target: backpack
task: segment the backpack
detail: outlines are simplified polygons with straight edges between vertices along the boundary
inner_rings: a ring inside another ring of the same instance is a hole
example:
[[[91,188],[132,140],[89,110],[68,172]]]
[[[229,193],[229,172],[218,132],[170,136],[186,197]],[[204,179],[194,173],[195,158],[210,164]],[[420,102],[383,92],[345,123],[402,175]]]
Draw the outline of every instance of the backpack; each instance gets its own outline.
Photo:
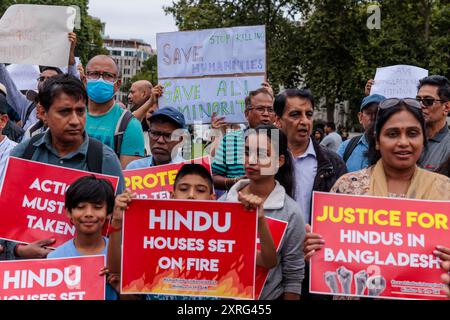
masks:
[[[102,173],[103,155],[103,144],[99,141],[95,139],[89,137],[89,141],[87,153],[87,160],[86,158],[87,163],[88,171],[96,173]],[[32,160],[33,155],[38,147],[33,144],[43,137],[45,133],[41,133],[32,137],[29,142],[23,154],[22,159],[28,160]]]
[[[359,135],[352,138],[345,149],[343,157],[344,162],[348,162],[347,161],[356,147],[362,135]]]
[[[123,140],[123,137],[128,125],[133,118],[134,118],[133,114],[129,111],[128,110],[124,110],[121,115],[117,123],[116,128],[114,134],[114,150],[120,160],[120,153]]]
[[[30,104],[27,109],[23,122],[23,125],[24,127],[27,122],[33,110],[36,109],[36,103],[34,102]]]

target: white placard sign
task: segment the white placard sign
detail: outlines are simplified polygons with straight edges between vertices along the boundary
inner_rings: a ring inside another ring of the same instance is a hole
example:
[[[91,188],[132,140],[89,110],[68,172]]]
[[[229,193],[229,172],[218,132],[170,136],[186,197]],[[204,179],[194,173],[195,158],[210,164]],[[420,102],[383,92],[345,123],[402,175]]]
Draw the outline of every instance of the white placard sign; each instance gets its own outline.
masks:
[[[10,64],[6,68],[11,78],[15,84],[18,90],[37,90],[37,79],[40,75],[40,71],[38,65],[30,65]]]
[[[266,71],[266,41],[265,26],[250,26],[248,27],[241,27],[165,33],[157,34],[158,62],[158,75],[159,81],[164,87],[164,94],[159,103],[160,107],[172,106],[183,112],[188,124],[199,123],[209,123],[211,119],[211,112],[216,112],[218,116],[226,116],[226,121],[232,123],[245,122],[243,103],[249,91],[259,88],[265,79]]]
[[[241,123],[246,121],[244,114],[245,106],[245,98],[251,90],[258,88],[264,80],[264,76],[253,76],[251,77],[202,78],[186,79],[173,79],[163,80],[160,82],[164,87],[164,94],[160,101],[164,107],[170,106],[175,108],[184,114],[186,122],[190,124],[197,123],[211,123],[211,115],[214,111],[218,116],[225,116],[227,121],[231,123]]]
[[[370,94],[380,94],[388,98],[415,98],[417,94],[417,88],[420,79],[428,76],[428,70],[410,65],[397,65],[381,68],[377,68],[373,86],[372,86]]]
[[[68,39],[68,33],[73,31],[76,14],[76,10],[72,7],[40,5],[24,5],[20,4],[9,7],[0,20],[0,63],[7,63],[41,65],[59,67],[67,66],[69,57],[70,47],[70,43]]]

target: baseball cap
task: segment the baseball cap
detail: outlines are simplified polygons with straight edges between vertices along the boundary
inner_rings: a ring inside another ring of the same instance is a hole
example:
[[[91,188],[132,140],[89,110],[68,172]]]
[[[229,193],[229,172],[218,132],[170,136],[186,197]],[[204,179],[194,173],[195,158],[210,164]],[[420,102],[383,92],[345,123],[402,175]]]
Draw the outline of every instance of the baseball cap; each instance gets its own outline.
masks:
[[[149,120],[151,122],[155,119],[159,117],[164,117],[168,118],[173,122],[179,126],[179,128],[184,129],[186,128],[185,118],[183,114],[176,109],[172,107],[162,107],[164,108],[160,108],[153,113]]]
[[[372,103],[379,103],[387,98],[379,94],[371,94],[373,95],[366,96],[362,101],[362,103],[360,107],[360,111],[361,111],[367,106]]]

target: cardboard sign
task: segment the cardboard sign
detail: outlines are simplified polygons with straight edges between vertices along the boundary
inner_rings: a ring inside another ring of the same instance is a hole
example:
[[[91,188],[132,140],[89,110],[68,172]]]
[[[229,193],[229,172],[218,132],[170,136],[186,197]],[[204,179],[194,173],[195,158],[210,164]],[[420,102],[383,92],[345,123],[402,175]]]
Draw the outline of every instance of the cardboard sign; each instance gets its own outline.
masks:
[[[370,94],[379,94],[384,96],[387,98],[415,98],[417,94],[419,81],[420,80],[428,75],[428,70],[414,66],[404,65],[398,65],[382,68],[377,68],[374,83],[371,88]]]
[[[75,228],[65,214],[64,205],[65,193],[72,182],[83,176],[90,175],[109,180],[116,191],[118,183],[118,177],[97,174],[26,160],[10,157],[6,166],[4,179],[0,194],[0,199],[3,204],[0,214],[2,222],[0,226],[0,238],[19,242],[28,243],[53,237],[57,242],[52,246],[57,247],[75,236]]]
[[[345,195],[313,192],[312,232],[322,235],[326,245],[312,256],[310,267],[311,276],[310,291],[316,293],[339,295],[399,299],[445,299],[443,285],[440,280],[441,273],[440,260],[432,254],[438,244],[450,248],[449,231],[450,207],[447,202]]]
[[[279,251],[288,223],[285,221],[280,220],[268,217],[265,217],[274,242],[277,252]],[[256,275],[255,284],[256,288],[255,290],[257,299],[259,299],[264,286],[267,279],[268,274],[270,270],[264,268],[256,265]],[[257,247],[260,251],[260,245],[259,240]]]
[[[243,27],[226,28],[179,32],[163,33],[157,34],[158,62],[158,77],[164,88],[164,94],[159,100],[160,107],[174,107],[184,114],[188,124],[210,123],[212,113],[216,112],[217,116],[225,116],[228,123],[234,123],[245,122],[244,109],[244,100],[250,91],[259,88],[265,79],[266,71],[266,45],[265,26],[247,26]]]
[[[230,203],[211,201],[165,200],[134,200],[124,215],[123,231],[121,293],[126,294],[148,293],[169,295],[198,296],[244,299],[253,299],[255,295],[255,274],[256,252],[257,218],[256,211],[245,211],[241,203]]]
[[[75,8],[62,6],[32,5],[18,4],[9,7],[0,20],[0,63],[7,63],[41,65],[59,67],[63,67],[68,65],[69,54],[70,50],[70,43],[68,39],[68,33],[73,31],[76,14]]]
[[[0,300],[105,300],[105,277],[98,274],[101,268],[105,266],[105,256],[85,256],[81,257],[50,259],[21,260],[13,261],[0,261]]]
[[[16,86],[18,90],[33,90],[37,91],[37,79],[40,75],[40,71],[38,65],[25,65],[11,64],[6,67],[11,78]]]
[[[191,163],[197,163],[203,165],[211,174],[211,160],[207,155],[206,157],[189,160],[184,162],[151,167],[143,169],[137,169],[125,170],[123,171],[125,182],[125,187],[130,189],[133,193],[137,193],[137,198],[142,199],[170,199],[170,194],[173,190],[173,185],[178,172],[184,164]]]

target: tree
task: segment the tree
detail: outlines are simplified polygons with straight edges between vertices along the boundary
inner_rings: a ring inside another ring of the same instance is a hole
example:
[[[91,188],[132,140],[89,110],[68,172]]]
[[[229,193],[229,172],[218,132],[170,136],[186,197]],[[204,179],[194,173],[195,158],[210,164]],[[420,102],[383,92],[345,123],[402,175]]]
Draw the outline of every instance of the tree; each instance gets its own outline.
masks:
[[[29,4],[52,5],[72,6],[76,6],[80,8],[80,15],[81,19],[80,30],[74,30],[77,34],[78,41],[76,51],[76,55],[80,57],[83,64],[86,64],[89,59],[98,54],[108,54],[107,50],[103,48],[102,32],[103,28],[102,22],[98,19],[92,18],[87,14],[88,6],[88,0],[2,0],[0,3],[0,15],[1,17],[8,7],[14,4]]]
[[[121,91],[126,92],[130,91],[131,84],[137,81],[142,80],[148,80],[154,85],[158,83],[157,68],[157,55],[151,55],[143,64],[142,69],[134,76],[130,79],[130,81],[124,83],[121,88]]]
[[[350,101],[354,122],[363,94],[364,86],[367,80],[374,77],[376,68],[398,64],[410,64],[428,69],[431,74],[439,74],[449,77],[450,62],[448,29],[450,31],[450,6],[448,0],[383,0],[378,4],[381,10],[381,29],[368,30],[367,23],[368,18],[367,7],[374,3],[369,0],[242,0],[178,0],[165,9],[166,13],[172,14],[180,30],[189,30],[247,25],[265,24],[267,32],[268,70],[268,77],[275,89],[280,85],[287,87],[304,86],[310,88],[316,97],[324,98],[327,109],[327,120],[333,120],[335,103]]]
[[[292,18],[303,9],[302,1],[258,0],[181,0],[166,8],[165,12],[174,16],[176,23],[180,30],[191,30],[240,26],[266,25],[268,79],[276,90],[279,85],[288,86],[293,86],[301,81],[301,75],[299,67],[299,46],[296,40],[299,32],[298,24]]]

